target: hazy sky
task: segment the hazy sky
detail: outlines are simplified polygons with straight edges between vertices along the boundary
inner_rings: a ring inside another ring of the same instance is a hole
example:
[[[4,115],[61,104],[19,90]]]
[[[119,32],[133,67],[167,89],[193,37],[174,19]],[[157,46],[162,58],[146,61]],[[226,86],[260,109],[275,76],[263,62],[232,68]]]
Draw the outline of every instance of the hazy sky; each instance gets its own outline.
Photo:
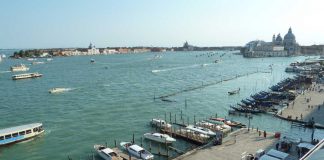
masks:
[[[318,0],[0,0],[0,48],[37,48],[60,47],[87,47],[90,41],[98,47],[117,46],[181,46],[186,39],[190,44],[201,46],[214,46],[245,45],[248,41],[257,39],[271,41],[272,35],[279,32],[283,37],[291,26],[298,42],[303,45],[324,44],[324,1]]]

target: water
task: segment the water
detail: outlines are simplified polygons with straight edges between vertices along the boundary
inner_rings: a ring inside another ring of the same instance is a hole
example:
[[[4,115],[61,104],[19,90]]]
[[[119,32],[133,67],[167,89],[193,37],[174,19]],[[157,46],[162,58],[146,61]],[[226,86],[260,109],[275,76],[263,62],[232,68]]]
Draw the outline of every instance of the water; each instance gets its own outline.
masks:
[[[57,57],[52,61],[37,65],[30,65],[30,72],[38,72],[45,75],[41,78],[15,81],[11,80],[12,73],[8,72],[10,66],[21,63],[30,64],[27,60],[5,59],[0,63],[0,94],[1,100],[0,115],[1,119],[0,128],[8,127],[35,122],[42,122],[46,130],[45,134],[31,141],[0,148],[0,158],[5,160],[26,159],[36,160],[45,159],[65,159],[69,156],[75,159],[87,159],[92,150],[94,144],[103,144],[107,142],[111,147],[115,141],[131,141],[133,132],[136,138],[136,142],[140,144],[140,138],[143,134],[154,130],[148,124],[150,119],[158,117],[163,118],[171,112],[173,118],[175,113],[179,121],[181,110],[186,121],[188,116],[193,123],[193,116],[196,115],[196,120],[205,118],[212,115],[227,116],[229,105],[234,104],[254,93],[263,90],[285,78],[293,76],[284,72],[284,68],[291,62],[304,60],[305,57],[268,58],[246,59],[228,52],[222,58],[218,57],[226,52],[218,51],[215,57],[195,57],[205,52],[189,52],[163,53],[163,58],[156,60],[151,60],[156,53],[97,56]],[[255,115],[251,121],[252,125],[268,131],[278,131],[295,138],[303,137],[303,139],[310,139],[310,130],[291,128],[290,123],[275,118],[269,115]],[[273,64],[273,71],[269,73],[257,73],[192,91],[181,93],[168,98],[177,101],[172,103],[152,100],[154,96],[161,96],[189,88],[209,84],[241,74],[245,74],[257,71],[269,71],[269,65]],[[71,88],[72,90],[59,94],[49,94],[48,90],[55,87]],[[179,140],[174,146],[182,150],[189,149],[192,144]],[[227,92],[241,87],[240,95],[227,96]],[[232,118],[247,123],[247,119],[243,117],[230,117]],[[13,51],[2,50],[0,52],[10,55]],[[315,136],[324,135],[322,131],[317,130]],[[97,61],[93,64],[89,63],[92,58]],[[220,63],[212,63],[217,59],[221,59]],[[185,107],[185,99],[187,99],[187,107]],[[163,159],[163,157],[156,157],[156,159]],[[144,147],[148,142],[144,141]]]

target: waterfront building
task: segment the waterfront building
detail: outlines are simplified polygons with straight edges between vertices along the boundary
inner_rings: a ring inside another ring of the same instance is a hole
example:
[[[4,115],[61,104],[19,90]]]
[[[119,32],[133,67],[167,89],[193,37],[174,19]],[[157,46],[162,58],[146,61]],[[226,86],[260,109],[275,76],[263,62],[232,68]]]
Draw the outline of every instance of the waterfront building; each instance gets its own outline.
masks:
[[[93,44],[92,46],[92,44],[91,42],[88,48],[87,54],[85,55],[95,55],[100,54],[99,48],[98,50]]]
[[[293,33],[291,28],[289,28],[288,33],[284,36],[283,40],[280,34],[280,32],[277,36],[273,35],[272,37],[272,41],[270,42],[261,41],[261,40],[252,41],[248,43],[241,49],[241,53],[242,53],[244,57],[251,57],[249,58],[256,57],[280,57],[293,55],[298,53],[300,48],[296,41],[296,39]]]

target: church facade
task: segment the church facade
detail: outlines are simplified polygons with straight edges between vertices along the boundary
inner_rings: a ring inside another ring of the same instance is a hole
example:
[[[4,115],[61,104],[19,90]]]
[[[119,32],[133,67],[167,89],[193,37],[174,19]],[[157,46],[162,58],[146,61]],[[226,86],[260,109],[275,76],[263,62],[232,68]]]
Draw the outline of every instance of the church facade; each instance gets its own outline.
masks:
[[[292,32],[292,30],[293,29],[289,28],[288,32],[284,37],[283,39],[280,34],[280,32],[277,36],[273,35],[272,40],[271,42],[267,42],[259,40],[249,42],[241,49],[241,53],[242,53],[244,57],[248,57],[252,58],[257,57],[278,57],[289,56],[294,55],[299,53],[299,48],[300,48],[296,40],[295,36]]]

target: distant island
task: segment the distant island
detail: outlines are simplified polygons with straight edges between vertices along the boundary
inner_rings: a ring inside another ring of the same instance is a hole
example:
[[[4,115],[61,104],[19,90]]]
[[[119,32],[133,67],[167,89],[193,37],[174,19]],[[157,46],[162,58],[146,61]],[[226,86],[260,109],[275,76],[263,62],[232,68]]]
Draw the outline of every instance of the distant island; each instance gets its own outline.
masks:
[[[176,51],[205,51],[224,50],[228,50],[232,51],[236,50],[240,50],[241,48],[240,46],[236,46],[216,47],[199,47],[191,45],[187,42],[186,41],[182,47],[169,47],[171,48],[165,47],[114,47],[100,48],[96,48],[91,42],[88,47],[89,48],[59,48],[39,49],[35,49],[23,50],[17,51],[13,53],[12,58],[36,58],[60,56],[68,56],[89,55],[97,55],[120,54],[140,53],[151,52],[162,52],[171,51],[169,52]]]

